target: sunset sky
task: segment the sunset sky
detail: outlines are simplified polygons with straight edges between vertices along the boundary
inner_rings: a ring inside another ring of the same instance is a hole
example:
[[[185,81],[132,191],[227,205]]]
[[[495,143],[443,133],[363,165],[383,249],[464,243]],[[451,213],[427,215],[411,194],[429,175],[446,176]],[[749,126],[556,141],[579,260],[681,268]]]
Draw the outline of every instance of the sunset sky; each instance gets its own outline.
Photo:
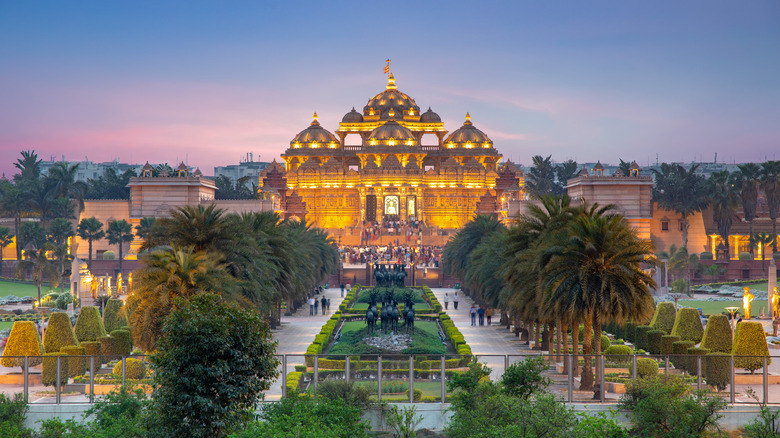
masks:
[[[323,126],[332,132],[352,106],[360,111],[368,99],[385,88],[384,61],[388,57],[399,89],[414,98],[423,111],[432,106],[451,132],[459,127],[467,110],[476,126],[488,134],[504,157],[528,165],[535,154],[586,161],[636,160],[642,165],[657,161],[711,160],[744,162],[780,158],[780,1],[681,1],[404,2],[194,1],[0,1],[0,170],[10,176],[20,150],[33,149],[44,158],[152,163],[185,161],[211,175],[215,165],[235,164],[249,151],[264,162],[280,155],[316,111]]]

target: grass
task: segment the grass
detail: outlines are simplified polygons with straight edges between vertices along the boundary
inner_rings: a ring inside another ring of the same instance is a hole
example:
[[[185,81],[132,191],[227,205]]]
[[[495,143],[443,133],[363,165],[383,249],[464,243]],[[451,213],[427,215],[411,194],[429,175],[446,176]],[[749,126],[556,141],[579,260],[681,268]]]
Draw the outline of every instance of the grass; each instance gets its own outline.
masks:
[[[0,330],[8,329],[12,328],[12,327],[14,323],[13,321],[0,321]]]
[[[336,355],[347,354],[378,354],[382,351],[376,347],[369,346],[362,341],[366,334],[366,325],[364,321],[352,321],[345,322],[341,330],[341,340],[329,349],[326,353],[334,355],[328,358],[340,358]],[[415,321],[415,333],[412,338],[412,345],[401,353],[404,354],[444,354],[450,352],[447,347],[443,346],[438,335],[438,326],[436,322],[430,321]],[[403,326],[399,321],[399,328],[400,334],[404,332]],[[377,332],[376,336],[383,336],[385,335]]]
[[[706,315],[720,314],[726,311],[725,307],[739,307],[741,313],[742,302],[741,300],[719,301],[687,300],[679,300],[679,305],[694,308],[701,308],[703,313]],[[754,299],[751,314],[758,314],[755,312],[760,312],[761,306],[766,307],[766,302],[756,302]]]
[[[33,284],[26,284],[0,280],[0,297],[12,295],[19,297],[29,296],[37,298],[37,287]],[[41,296],[43,296],[49,292],[53,291],[55,292],[59,292],[60,288],[52,289],[44,286],[41,290]],[[64,291],[70,291],[70,287],[65,287]]]

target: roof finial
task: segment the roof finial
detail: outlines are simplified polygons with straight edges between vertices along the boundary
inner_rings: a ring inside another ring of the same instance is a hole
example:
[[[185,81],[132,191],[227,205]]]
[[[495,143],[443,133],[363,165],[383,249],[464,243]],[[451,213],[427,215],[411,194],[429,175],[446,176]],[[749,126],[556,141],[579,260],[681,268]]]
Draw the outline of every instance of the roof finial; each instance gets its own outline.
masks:
[[[319,125],[318,120],[318,116],[316,112],[314,112],[313,117],[313,121],[312,119],[311,125]]]
[[[390,73],[388,79],[388,84],[386,88],[389,89],[396,89],[395,81],[394,76],[392,73]]]
[[[465,121],[464,124],[469,125],[471,124],[471,117],[469,112],[468,111],[465,117]]]

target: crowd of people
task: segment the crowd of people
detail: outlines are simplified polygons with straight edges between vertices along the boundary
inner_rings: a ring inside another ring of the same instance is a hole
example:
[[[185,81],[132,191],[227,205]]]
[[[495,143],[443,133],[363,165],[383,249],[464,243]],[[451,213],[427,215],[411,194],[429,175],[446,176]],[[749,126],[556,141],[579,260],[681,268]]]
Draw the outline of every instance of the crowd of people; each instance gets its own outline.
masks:
[[[405,264],[410,265],[415,263],[422,268],[433,267],[438,268],[440,262],[441,252],[441,247],[437,246],[426,246],[422,247],[402,245],[390,246],[343,246],[339,247],[340,256],[342,261],[345,265],[353,265],[394,262],[398,264]]]
[[[361,242],[366,243],[373,242],[379,240],[382,235],[393,236],[405,236],[405,242],[414,242],[419,240],[422,229],[422,223],[418,220],[410,218],[409,220],[400,220],[398,215],[388,215],[381,221],[372,221],[364,222],[361,234]],[[400,245],[400,239],[396,239],[396,243]]]

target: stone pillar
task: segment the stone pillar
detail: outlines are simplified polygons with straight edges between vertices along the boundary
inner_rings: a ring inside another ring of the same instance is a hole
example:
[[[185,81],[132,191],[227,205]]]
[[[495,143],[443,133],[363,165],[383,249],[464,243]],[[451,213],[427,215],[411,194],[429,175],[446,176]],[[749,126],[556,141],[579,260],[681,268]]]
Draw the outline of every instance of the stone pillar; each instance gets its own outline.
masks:
[[[774,289],[777,285],[777,271],[775,261],[773,256],[770,260],[768,275],[768,286],[767,290],[768,302],[768,310],[767,315],[769,315],[773,318],[777,316],[773,314],[772,300],[772,296]]]

